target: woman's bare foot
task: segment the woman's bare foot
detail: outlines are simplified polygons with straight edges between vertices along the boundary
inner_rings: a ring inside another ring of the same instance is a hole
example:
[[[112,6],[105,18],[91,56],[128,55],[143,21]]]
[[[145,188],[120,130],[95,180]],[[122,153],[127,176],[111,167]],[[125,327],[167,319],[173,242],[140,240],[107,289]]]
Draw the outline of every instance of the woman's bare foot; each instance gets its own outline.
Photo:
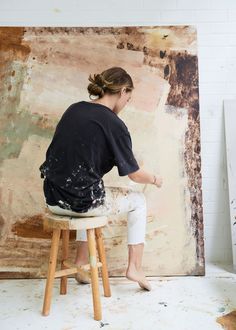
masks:
[[[142,269],[137,270],[136,267],[133,267],[129,266],[126,272],[126,277],[130,280],[137,282],[141,288],[146,290],[151,291],[151,286],[149,282],[147,280],[142,270]]]
[[[90,284],[91,282],[91,275],[89,271],[84,270],[80,269],[75,275],[75,278],[78,283],[86,284]],[[89,263],[88,262],[87,260],[78,260],[78,258],[75,262],[75,263],[77,266],[81,266]]]

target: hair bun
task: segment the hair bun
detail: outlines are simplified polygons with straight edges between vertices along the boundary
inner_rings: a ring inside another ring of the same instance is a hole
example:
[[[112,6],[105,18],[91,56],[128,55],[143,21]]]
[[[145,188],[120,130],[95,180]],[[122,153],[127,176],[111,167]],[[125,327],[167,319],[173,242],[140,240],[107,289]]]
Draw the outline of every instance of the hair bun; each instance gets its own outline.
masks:
[[[105,83],[104,79],[101,74],[96,74],[94,75],[95,79],[95,82],[99,87],[104,88],[106,87],[106,83]]]
[[[112,67],[100,73],[96,74],[93,74],[93,77],[90,73],[88,80],[89,79],[90,83],[87,88],[89,95],[90,99],[92,95],[97,96],[100,98],[106,93],[111,94],[115,94],[119,93],[122,87],[125,87],[128,92],[132,91],[134,87],[133,84],[132,80],[130,76],[125,70],[120,67]]]
[[[88,90],[91,95],[102,97],[104,94],[104,89],[106,86],[104,82],[104,80],[101,74],[94,74],[92,78],[92,75],[89,75],[89,81],[91,82],[88,87]]]

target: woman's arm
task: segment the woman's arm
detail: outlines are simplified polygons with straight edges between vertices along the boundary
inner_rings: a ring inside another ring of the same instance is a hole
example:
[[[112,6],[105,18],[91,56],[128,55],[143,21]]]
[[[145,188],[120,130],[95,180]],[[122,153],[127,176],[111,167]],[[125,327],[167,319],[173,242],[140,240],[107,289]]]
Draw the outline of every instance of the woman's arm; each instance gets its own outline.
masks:
[[[140,169],[132,173],[128,174],[128,177],[133,181],[137,183],[152,184],[156,185],[157,187],[161,187],[162,183],[162,178],[158,175],[154,175],[147,172],[142,169]]]

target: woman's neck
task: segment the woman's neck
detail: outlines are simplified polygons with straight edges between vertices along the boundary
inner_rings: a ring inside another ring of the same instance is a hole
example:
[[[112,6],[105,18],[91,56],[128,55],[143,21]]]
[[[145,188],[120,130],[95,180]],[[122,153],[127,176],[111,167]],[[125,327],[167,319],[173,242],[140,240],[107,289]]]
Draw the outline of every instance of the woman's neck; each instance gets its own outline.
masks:
[[[98,103],[104,105],[108,107],[113,111],[114,111],[115,106],[117,102],[117,97],[115,96],[109,96],[105,95],[101,98],[96,99],[90,102],[93,103]]]

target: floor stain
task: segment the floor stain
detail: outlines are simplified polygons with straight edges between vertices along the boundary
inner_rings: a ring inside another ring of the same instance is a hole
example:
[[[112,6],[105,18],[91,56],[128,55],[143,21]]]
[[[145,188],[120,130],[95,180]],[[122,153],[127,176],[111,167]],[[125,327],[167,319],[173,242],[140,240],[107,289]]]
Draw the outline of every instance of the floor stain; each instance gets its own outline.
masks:
[[[105,326],[110,324],[108,323],[106,323],[100,322],[100,328],[104,327]]]

